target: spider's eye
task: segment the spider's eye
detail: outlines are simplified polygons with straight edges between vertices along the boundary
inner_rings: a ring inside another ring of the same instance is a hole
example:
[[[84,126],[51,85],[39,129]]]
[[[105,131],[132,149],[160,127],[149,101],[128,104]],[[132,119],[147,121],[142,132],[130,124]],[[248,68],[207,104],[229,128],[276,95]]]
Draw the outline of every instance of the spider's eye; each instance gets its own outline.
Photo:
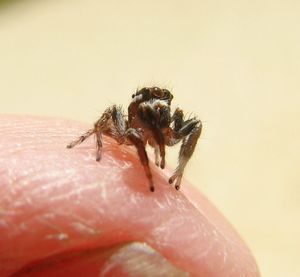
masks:
[[[173,99],[173,95],[171,94],[169,90],[165,89],[163,89],[164,94],[164,98],[167,99],[172,100]]]
[[[135,94],[132,94],[132,98],[136,97],[135,96]]]
[[[153,95],[158,98],[163,98],[165,95],[164,91],[156,87],[153,89]]]

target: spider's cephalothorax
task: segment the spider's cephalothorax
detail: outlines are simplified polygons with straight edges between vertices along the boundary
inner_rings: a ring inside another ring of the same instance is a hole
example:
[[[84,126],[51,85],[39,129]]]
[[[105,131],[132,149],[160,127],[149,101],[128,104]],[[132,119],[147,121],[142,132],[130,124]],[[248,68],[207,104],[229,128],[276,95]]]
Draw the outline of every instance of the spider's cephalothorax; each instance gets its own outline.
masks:
[[[154,186],[150,169],[147,153],[145,149],[147,143],[154,148],[155,158],[155,163],[163,169],[165,166],[165,146],[172,146],[182,141],[181,148],[180,148],[178,165],[174,173],[169,179],[170,184],[176,180],[175,187],[178,191],[180,185],[185,166],[192,155],[201,133],[202,125],[200,120],[195,118],[190,118],[184,121],[184,115],[182,110],[177,107],[172,116],[170,108],[173,96],[170,91],[156,87],[146,87],[137,91],[132,97],[132,101],[128,108],[128,116],[125,116],[121,108],[115,105],[106,109],[98,121],[95,123],[94,128],[89,130],[76,140],[70,143],[67,147],[71,148],[83,141],[93,134],[95,134],[97,143],[96,160],[100,161],[101,157],[102,141],[102,133],[115,139],[118,143],[123,144],[134,145],[137,149],[138,154],[148,179],[151,191],[154,191]]]

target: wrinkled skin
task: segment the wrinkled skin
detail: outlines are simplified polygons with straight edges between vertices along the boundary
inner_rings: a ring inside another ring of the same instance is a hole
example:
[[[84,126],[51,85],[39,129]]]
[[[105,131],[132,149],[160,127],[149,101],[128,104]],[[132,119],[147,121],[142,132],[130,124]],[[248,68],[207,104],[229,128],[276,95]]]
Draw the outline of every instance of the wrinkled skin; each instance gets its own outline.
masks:
[[[99,164],[94,159],[95,148],[93,139],[89,139],[87,143],[71,150],[66,149],[65,145],[76,135],[87,129],[85,125],[63,120],[32,117],[0,116],[0,123],[0,253],[0,276],[8,276],[14,273],[18,276],[62,276],[70,275],[101,276],[222,276],[259,276],[256,264],[250,252],[233,228],[206,198],[185,181],[181,191],[174,190],[167,182],[168,171],[166,174],[151,164],[156,188],[155,194],[149,191],[143,169],[133,148],[119,144],[104,136],[103,158]]]

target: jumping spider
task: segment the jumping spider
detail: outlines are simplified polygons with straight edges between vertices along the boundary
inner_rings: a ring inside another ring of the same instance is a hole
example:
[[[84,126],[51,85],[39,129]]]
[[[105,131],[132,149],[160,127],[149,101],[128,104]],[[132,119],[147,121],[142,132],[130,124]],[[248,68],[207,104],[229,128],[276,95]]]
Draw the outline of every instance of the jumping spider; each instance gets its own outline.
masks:
[[[149,164],[147,153],[145,147],[147,143],[154,148],[155,158],[155,163],[163,169],[165,166],[165,146],[172,146],[182,141],[181,148],[180,148],[178,165],[174,173],[169,179],[170,184],[176,180],[175,187],[179,191],[181,181],[185,166],[192,155],[201,133],[202,127],[201,120],[194,118],[184,120],[184,115],[182,110],[177,108],[171,116],[170,107],[173,96],[168,90],[155,87],[146,87],[139,90],[132,96],[132,100],[128,108],[128,116],[124,115],[121,107],[114,105],[106,109],[98,121],[94,124],[94,128],[89,130],[76,140],[67,145],[67,148],[71,148],[87,139],[90,135],[95,134],[97,143],[96,146],[96,161],[100,161],[101,157],[102,143],[102,133],[113,138],[120,144],[135,145],[141,162],[143,166],[148,179],[151,191],[154,192],[154,186]]]

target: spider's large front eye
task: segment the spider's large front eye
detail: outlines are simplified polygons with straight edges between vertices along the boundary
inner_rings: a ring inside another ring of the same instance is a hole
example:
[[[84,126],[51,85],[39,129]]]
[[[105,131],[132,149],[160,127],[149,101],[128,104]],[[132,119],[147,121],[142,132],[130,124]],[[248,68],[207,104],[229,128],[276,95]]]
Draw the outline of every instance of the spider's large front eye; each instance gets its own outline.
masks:
[[[162,92],[164,91],[156,87],[154,88],[153,89],[153,95],[156,97],[162,99],[160,98],[164,98],[165,94],[166,93]]]

